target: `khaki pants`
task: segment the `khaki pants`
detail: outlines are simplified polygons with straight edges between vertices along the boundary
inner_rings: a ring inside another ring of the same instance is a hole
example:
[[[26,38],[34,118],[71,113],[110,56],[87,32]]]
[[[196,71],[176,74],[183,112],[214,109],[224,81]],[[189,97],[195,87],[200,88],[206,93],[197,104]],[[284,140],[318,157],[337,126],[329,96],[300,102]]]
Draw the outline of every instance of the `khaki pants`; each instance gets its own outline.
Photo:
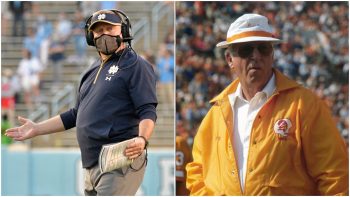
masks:
[[[135,195],[142,182],[144,176],[146,164],[144,164],[145,158],[145,152],[139,156],[139,157],[135,159],[133,163],[131,164],[134,169],[138,169],[142,166],[140,170],[136,171],[128,166],[109,172],[101,174],[99,167],[99,165],[95,165],[94,167],[89,169],[85,169],[85,188],[84,192],[86,196],[119,196],[126,195],[128,196]]]

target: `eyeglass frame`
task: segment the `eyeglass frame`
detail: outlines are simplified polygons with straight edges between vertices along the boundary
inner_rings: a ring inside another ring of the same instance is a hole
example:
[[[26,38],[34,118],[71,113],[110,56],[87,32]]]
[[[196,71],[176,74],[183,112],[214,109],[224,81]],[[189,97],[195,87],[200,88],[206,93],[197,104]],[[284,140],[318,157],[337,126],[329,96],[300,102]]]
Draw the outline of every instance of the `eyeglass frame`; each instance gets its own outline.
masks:
[[[231,45],[229,48],[230,53],[235,57],[239,57],[245,59],[251,57],[254,52],[255,49],[257,49],[260,54],[264,56],[270,56],[273,51],[274,50],[271,42],[269,42],[259,41],[258,43],[256,42],[239,43],[240,45],[237,46],[237,44]],[[252,47],[247,54],[242,54],[244,53],[242,47],[246,47],[247,46],[252,46]],[[269,51],[267,52],[263,52],[261,51],[264,49],[258,48],[264,45],[265,47],[268,46],[269,46]]]

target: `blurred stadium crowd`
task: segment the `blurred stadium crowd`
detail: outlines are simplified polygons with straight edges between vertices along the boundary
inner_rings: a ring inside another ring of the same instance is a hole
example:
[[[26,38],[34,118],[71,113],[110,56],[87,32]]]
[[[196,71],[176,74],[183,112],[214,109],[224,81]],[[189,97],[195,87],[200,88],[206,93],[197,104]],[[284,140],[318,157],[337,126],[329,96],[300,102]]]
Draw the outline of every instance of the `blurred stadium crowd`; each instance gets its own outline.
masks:
[[[68,15],[68,11],[64,12],[64,8],[56,15],[54,19],[51,16],[56,14],[51,10],[58,9],[54,6],[47,8],[49,10],[42,10],[40,2],[22,1],[9,1],[1,3],[1,16],[2,22],[1,31],[2,39],[7,39],[9,43],[13,40],[20,41],[22,46],[17,53],[14,41],[12,49],[2,48],[2,53],[13,53],[14,56],[18,55],[19,62],[14,65],[9,65],[4,60],[2,66],[2,76],[1,80],[2,90],[2,127],[2,133],[7,128],[16,124],[15,118],[16,114],[16,104],[23,103],[29,112],[33,112],[36,105],[43,101],[48,99],[41,92],[41,80],[43,71],[48,68],[52,69],[52,85],[57,89],[62,82],[62,75],[65,63],[71,63],[82,68],[87,67],[88,59],[84,28],[86,18],[90,16],[96,9],[103,8],[115,8],[118,3],[98,2],[78,2],[74,4],[77,10],[74,15]],[[3,143],[8,143],[11,141],[3,135]],[[73,47],[73,53],[66,53],[69,47]]]
[[[20,59],[17,68],[13,68],[9,65],[3,64],[2,81],[2,111],[9,111],[10,121],[13,126],[14,122],[14,116],[15,104],[24,100],[25,105],[29,110],[33,110],[33,105],[42,101],[40,90],[41,73],[48,67],[53,67],[53,82],[57,84],[61,82],[62,69],[64,61],[69,61],[80,65],[86,63],[80,60],[86,59],[87,48],[85,42],[84,28],[86,16],[82,15],[87,12],[83,5],[85,3],[75,5],[80,11],[75,13],[74,18],[70,18],[65,12],[60,12],[56,19],[52,21],[47,18],[47,14],[41,10],[38,2],[33,2],[27,1],[23,2],[17,1],[2,2],[2,33],[3,39],[13,39],[21,40],[22,44]],[[67,55],[65,52],[69,43],[74,45],[74,54]],[[103,5],[95,5],[99,7]],[[4,48],[3,52],[7,52]]]
[[[7,48],[3,47],[1,52],[14,56],[17,60],[10,65],[3,61],[2,65],[1,82],[2,92],[1,96],[2,104],[2,135],[7,128],[17,125],[15,117],[20,114],[16,113],[17,104],[23,104],[29,112],[33,112],[38,104],[48,99],[43,91],[42,84],[42,80],[43,72],[47,69],[53,74],[50,82],[52,87],[60,88],[63,82],[63,70],[67,64],[74,65],[80,74],[85,71],[98,56],[94,47],[87,47],[84,28],[85,22],[95,11],[102,9],[118,9],[120,5],[115,1],[85,1],[54,3],[50,6],[50,2],[20,1],[7,1],[1,3],[1,18],[2,22],[1,31],[2,39],[6,39],[10,42],[15,39],[21,47],[16,51],[14,46],[10,46],[11,50]],[[174,75],[174,29],[168,29],[164,39],[158,39],[161,41],[157,47],[157,50],[150,50],[146,51],[136,50],[140,55],[145,57],[153,65],[158,76],[159,86],[159,91],[164,91],[169,102],[173,99],[174,95],[173,91]],[[4,144],[12,142],[4,135],[2,139]],[[72,6],[69,11],[65,10],[64,6]],[[130,17],[132,13],[125,11]]]
[[[214,47],[218,42],[226,39],[226,34],[230,24],[237,18],[245,13],[257,13],[268,17],[270,25],[274,28],[275,35],[285,42],[275,46],[275,59],[274,66],[291,78],[313,91],[329,105],[338,128],[348,145],[349,90],[348,86],[349,64],[348,32],[349,28],[348,2],[201,2],[176,2],[176,116],[176,128],[177,134],[188,138],[187,143],[191,144],[201,121],[210,107],[209,101],[213,98],[230,83],[236,78],[227,65],[224,59],[224,51]]]

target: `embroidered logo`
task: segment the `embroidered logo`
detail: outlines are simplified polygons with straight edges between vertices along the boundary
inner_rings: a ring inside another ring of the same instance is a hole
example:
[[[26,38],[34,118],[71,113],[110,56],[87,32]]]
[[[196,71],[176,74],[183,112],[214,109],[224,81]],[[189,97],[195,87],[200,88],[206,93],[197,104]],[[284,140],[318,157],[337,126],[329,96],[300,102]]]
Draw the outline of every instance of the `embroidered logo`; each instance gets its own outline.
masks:
[[[276,134],[278,134],[279,139],[283,139],[283,140],[287,139],[288,135],[288,132],[292,125],[290,120],[288,119],[281,119],[277,121],[274,126],[274,130]]]
[[[119,68],[118,66],[112,65],[109,69],[107,74],[106,75],[105,81],[111,81],[112,77],[118,72]]]
[[[111,77],[106,77],[105,80],[108,81],[106,80],[110,81],[111,79]]]
[[[114,65],[111,67],[110,68],[108,71],[109,74],[113,75],[118,72],[119,68],[120,67]]]
[[[99,14],[98,16],[98,20],[100,20],[105,19],[106,15],[104,14]]]

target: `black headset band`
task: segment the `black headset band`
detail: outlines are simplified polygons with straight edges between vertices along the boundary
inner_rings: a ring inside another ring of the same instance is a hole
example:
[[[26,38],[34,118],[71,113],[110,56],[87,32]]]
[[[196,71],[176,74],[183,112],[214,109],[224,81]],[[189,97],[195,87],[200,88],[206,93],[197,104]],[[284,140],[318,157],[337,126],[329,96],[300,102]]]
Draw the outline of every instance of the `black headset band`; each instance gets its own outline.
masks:
[[[116,9],[113,9],[109,11],[115,12],[114,13],[119,15],[119,14],[123,15],[123,17],[127,20],[129,20],[128,16],[123,12],[121,11]]]

